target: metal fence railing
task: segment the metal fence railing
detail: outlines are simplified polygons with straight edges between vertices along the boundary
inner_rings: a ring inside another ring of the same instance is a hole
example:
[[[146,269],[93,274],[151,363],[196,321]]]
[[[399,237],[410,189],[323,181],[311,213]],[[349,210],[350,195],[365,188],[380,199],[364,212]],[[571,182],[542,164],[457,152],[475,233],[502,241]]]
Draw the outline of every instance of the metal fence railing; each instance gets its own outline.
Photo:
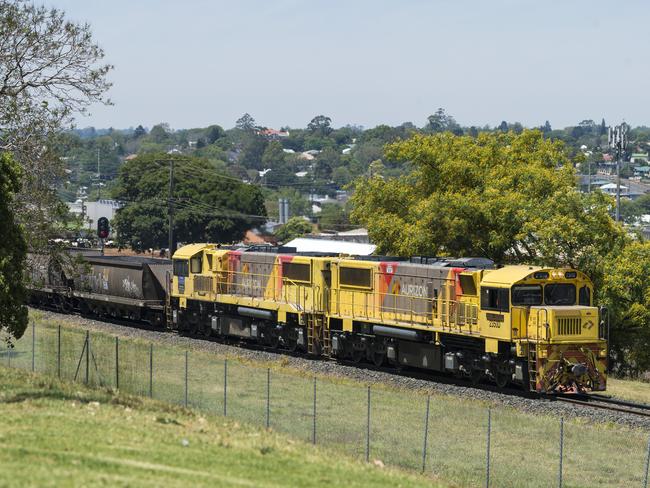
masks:
[[[199,350],[192,350],[190,340],[181,344],[153,343],[44,322],[33,323],[13,348],[0,351],[0,360],[6,366],[38,372],[96,387],[105,387],[177,404],[261,426],[371,462],[416,470],[461,486],[528,487],[570,486],[647,486],[650,446],[646,431],[621,426],[595,425],[548,416],[527,414],[508,408],[490,408],[484,404],[441,395],[431,396],[408,390],[366,385],[342,379],[310,376],[303,372],[283,369],[281,355],[275,363],[257,365]]]

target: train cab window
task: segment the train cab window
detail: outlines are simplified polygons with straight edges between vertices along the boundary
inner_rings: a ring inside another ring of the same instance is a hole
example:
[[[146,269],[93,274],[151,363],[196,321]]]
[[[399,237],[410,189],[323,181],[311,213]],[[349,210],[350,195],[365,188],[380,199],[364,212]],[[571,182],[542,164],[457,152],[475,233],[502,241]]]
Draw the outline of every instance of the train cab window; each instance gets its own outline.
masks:
[[[174,259],[173,262],[173,276],[180,276],[185,277],[189,276],[188,260]]]
[[[202,257],[199,253],[199,255],[192,257],[190,261],[190,272],[194,274],[198,274],[201,273],[202,269]]]
[[[503,288],[481,287],[481,310],[488,310],[504,312],[509,312],[509,288]]]
[[[542,304],[542,285],[516,285],[512,287],[512,305],[527,306],[534,306]]]
[[[576,301],[576,288],[574,284],[566,283],[550,283],[545,285],[544,290],[545,305],[575,305]]]
[[[586,306],[591,306],[591,296],[589,288],[585,285],[586,286],[581,287],[579,291],[579,305]]]
[[[371,278],[371,269],[340,266],[340,274],[339,278],[341,286],[350,286],[355,287],[370,288],[372,287]]]
[[[476,288],[473,276],[460,274],[459,279],[463,295],[471,295],[476,296]]]

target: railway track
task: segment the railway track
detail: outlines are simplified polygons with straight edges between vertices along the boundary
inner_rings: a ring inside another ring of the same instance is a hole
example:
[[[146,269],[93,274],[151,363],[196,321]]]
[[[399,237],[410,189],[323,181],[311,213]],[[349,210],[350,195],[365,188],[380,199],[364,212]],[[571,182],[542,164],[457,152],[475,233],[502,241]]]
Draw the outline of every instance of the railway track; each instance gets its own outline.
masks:
[[[579,395],[556,395],[547,397],[554,401],[558,401],[571,404],[622,413],[635,415],[643,417],[650,417],[650,405],[616,399],[601,395]]]

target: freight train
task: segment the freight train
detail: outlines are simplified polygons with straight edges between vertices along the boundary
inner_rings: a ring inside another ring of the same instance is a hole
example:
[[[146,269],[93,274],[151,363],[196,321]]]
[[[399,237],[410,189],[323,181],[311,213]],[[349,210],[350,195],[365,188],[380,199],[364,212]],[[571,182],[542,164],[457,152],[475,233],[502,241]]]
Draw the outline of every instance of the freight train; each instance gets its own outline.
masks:
[[[170,260],[129,257],[107,257],[87,252],[65,266],[35,255],[31,259],[31,295],[33,304],[53,306],[61,310],[142,321],[190,335],[208,338],[229,338],[266,347],[361,363],[438,371],[477,381],[490,381],[502,388],[515,384],[528,391],[550,392],[605,391],[608,353],[603,311],[593,305],[593,284],[580,270],[529,266],[497,266],[485,258],[358,258],[334,255],[297,253],[293,250],[267,247],[231,249],[212,244],[192,244],[179,248]]]

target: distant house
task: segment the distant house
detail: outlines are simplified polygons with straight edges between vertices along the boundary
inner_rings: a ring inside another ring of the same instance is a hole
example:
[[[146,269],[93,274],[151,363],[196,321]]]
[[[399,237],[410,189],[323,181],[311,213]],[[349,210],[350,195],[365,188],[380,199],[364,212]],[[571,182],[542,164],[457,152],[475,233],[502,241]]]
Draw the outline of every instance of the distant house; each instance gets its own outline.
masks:
[[[602,191],[610,195],[616,195],[617,190],[617,186],[616,183],[608,183],[603,185],[602,185],[598,188]],[[627,186],[621,185],[620,186],[620,195],[625,195],[626,197],[629,191]]]
[[[91,227],[96,224],[100,217],[106,217],[111,223],[117,211],[123,204],[114,200],[103,199],[91,202],[78,199],[77,201],[67,203],[70,213],[78,215],[84,215],[84,221],[82,225]],[[113,230],[111,225],[111,234]]]
[[[288,247],[295,247],[298,252],[317,252],[367,256],[372,254],[375,250],[377,246],[373,244],[344,241],[342,240],[314,239],[312,238],[297,238],[284,244]]]
[[[270,140],[279,140],[290,136],[290,133],[288,131],[280,130],[266,128],[258,131],[258,134]]]
[[[638,166],[634,167],[634,175],[639,177],[646,178],[649,176],[650,172],[650,166]]]
[[[648,157],[649,157],[648,153],[633,153],[630,158],[630,162],[633,164],[643,163],[647,163],[648,161]]]

